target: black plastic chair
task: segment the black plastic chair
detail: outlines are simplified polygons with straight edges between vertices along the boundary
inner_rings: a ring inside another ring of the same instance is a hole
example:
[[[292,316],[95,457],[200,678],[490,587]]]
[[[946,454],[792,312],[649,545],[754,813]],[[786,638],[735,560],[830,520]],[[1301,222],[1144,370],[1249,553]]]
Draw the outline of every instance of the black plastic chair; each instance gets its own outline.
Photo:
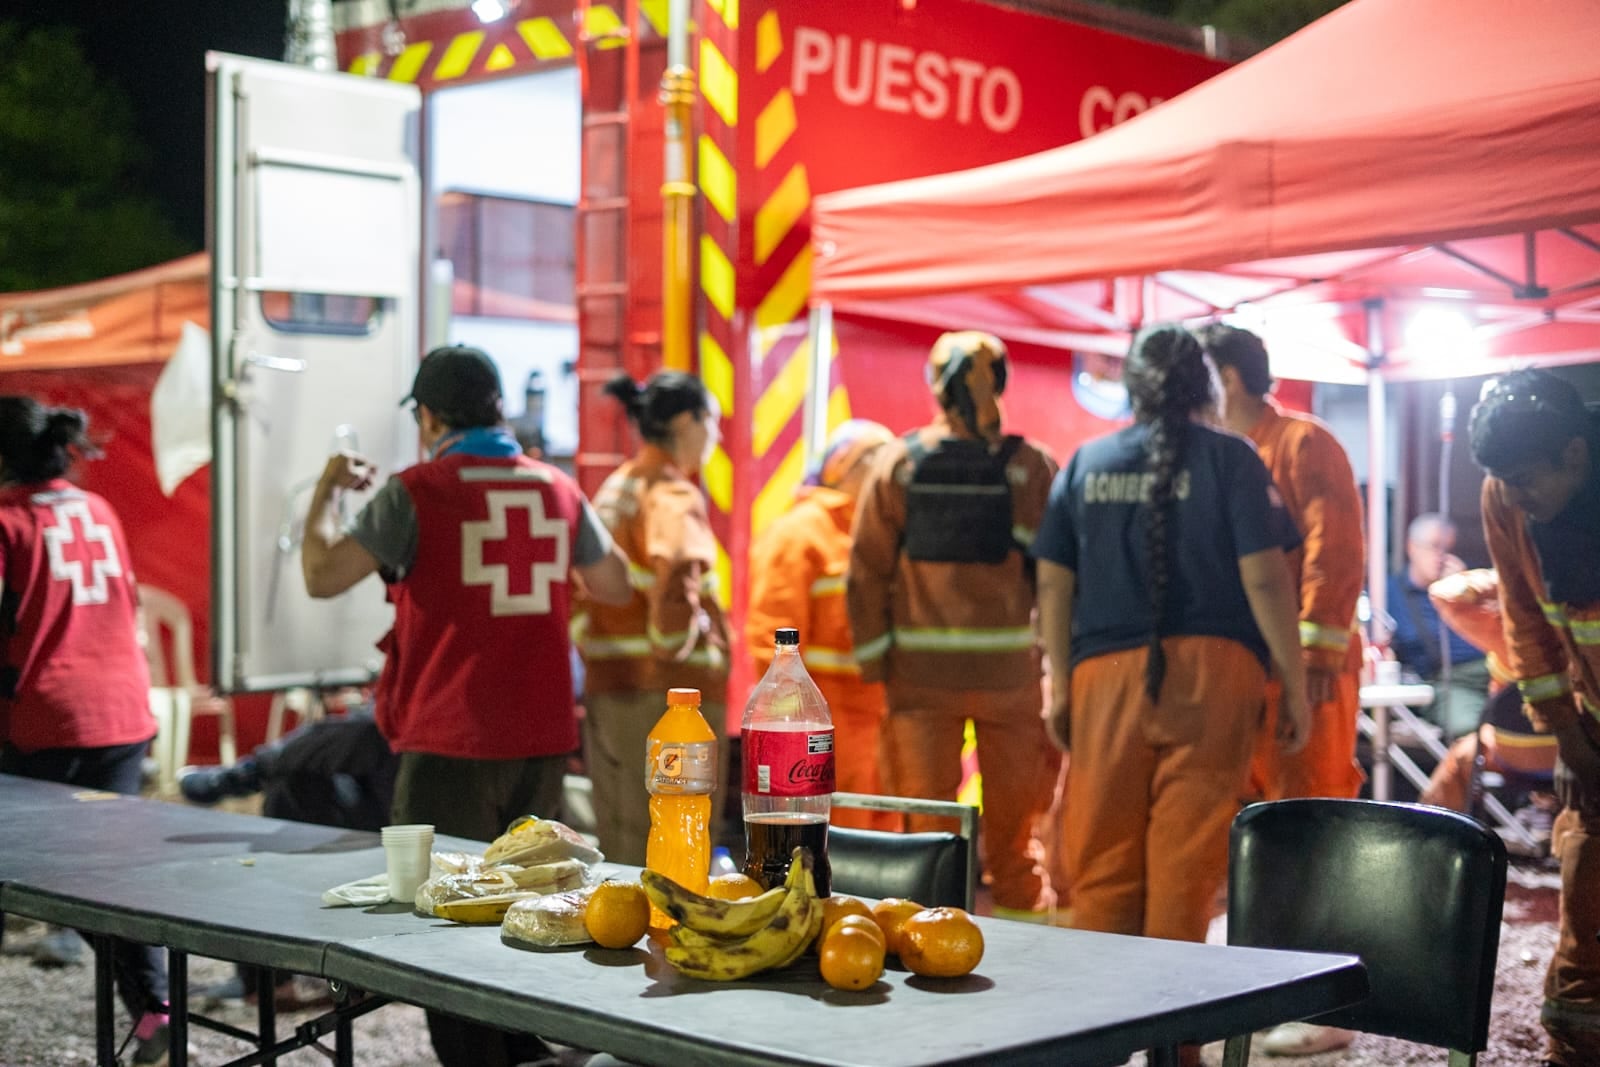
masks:
[[[1448,1049],[1450,1065],[1473,1065],[1487,1043],[1507,867],[1506,849],[1499,836],[1469,817],[1439,808],[1358,800],[1300,799],[1251,805],[1234,820],[1230,847],[1228,941],[1234,945],[1359,955],[1367,968],[1371,995],[1359,1004],[1310,1019],[1314,1023],[1378,1034]],[[1228,1040],[1224,1067],[1243,1067],[1248,1058],[1250,1036]]]
[[[829,826],[828,848],[833,892],[872,898],[899,897],[915,900],[928,907],[950,906],[973,910],[977,875],[977,842],[978,810],[973,806],[954,802],[836,792],[833,797],[833,806],[950,817],[958,821],[959,832],[940,831],[908,833]]]

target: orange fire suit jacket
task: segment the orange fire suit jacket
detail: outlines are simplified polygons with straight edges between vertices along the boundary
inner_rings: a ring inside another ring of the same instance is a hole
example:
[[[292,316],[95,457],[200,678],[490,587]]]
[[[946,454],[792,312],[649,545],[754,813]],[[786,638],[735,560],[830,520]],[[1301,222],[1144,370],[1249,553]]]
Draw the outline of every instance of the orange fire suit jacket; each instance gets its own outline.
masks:
[[[764,531],[751,550],[750,591],[745,624],[747,643],[758,677],[770,667],[774,656],[774,631],[782,626],[799,628],[803,662],[830,707],[837,741],[836,766],[838,789],[848,792],[879,793],[878,735],[887,707],[883,684],[864,681],[853,654],[844,593],[855,498],[834,488],[818,487],[808,490],[794,506]]]
[[[1347,455],[1327,427],[1312,416],[1284,411],[1268,397],[1269,409],[1248,433],[1303,537],[1303,544],[1288,557],[1299,584],[1300,605],[1299,628],[1305,666],[1331,672],[1360,672],[1361,643],[1353,638],[1357,603],[1365,581],[1365,553],[1361,500]]]
[[[912,472],[906,442],[899,438],[880,449],[857,508],[846,591],[855,655],[865,680],[962,690],[996,690],[1022,687],[1041,678],[1041,655],[1031,617],[1037,595],[1025,553],[1041,520],[1057,465],[1042,449],[1026,441],[1013,456],[1007,470],[1012,500],[1014,550],[999,564],[912,561],[901,551],[906,518],[906,488]],[[929,449],[953,432],[943,417],[918,431]]]
[[[1600,603],[1579,604],[1551,602],[1543,577],[1538,552],[1527,529],[1525,513],[1507,501],[1499,480],[1489,477],[1483,484],[1481,506],[1487,544],[1499,576],[1501,605],[1505,623],[1507,664],[1515,678],[1536,728],[1545,729],[1560,719],[1571,720],[1581,707],[1589,713],[1580,717],[1590,736],[1600,742]],[[1600,815],[1600,782],[1577,782],[1585,815]]]
[[[708,701],[724,701],[728,670],[728,632],[717,584],[717,546],[700,489],[655,445],[647,445],[606,479],[595,498],[596,510],[627,558],[633,597],[626,605],[612,606],[588,601],[574,622],[575,642],[586,664],[586,692],[605,693],[687,687],[699,688]],[[678,659],[685,647],[691,649],[685,658]]]

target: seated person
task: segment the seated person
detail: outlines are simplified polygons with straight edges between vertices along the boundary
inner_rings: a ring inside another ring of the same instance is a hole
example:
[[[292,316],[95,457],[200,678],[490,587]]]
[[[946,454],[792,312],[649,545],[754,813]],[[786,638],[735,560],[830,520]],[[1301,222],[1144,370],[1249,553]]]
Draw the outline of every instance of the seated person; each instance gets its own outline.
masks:
[[[1553,735],[1536,732],[1524,713],[1521,695],[1515,686],[1506,685],[1504,672],[1490,682],[1495,691],[1485,707],[1483,721],[1476,732],[1460,738],[1451,747],[1449,756],[1437,765],[1420,802],[1465,812],[1469,807],[1474,762],[1481,760],[1481,769],[1545,780],[1553,775],[1557,745]],[[1464,571],[1434,583],[1429,589],[1431,601],[1450,627],[1485,653],[1492,670],[1504,661],[1505,641],[1500,615],[1497,576],[1492,569]],[[1537,820],[1547,830],[1548,805]]]
[[[1406,543],[1407,567],[1403,572],[1389,576],[1388,610],[1395,624],[1390,646],[1397,660],[1412,674],[1436,688],[1435,701],[1419,713],[1442,728],[1448,739],[1471,734],[1477,727],[1488,695],[1489,675],[1484,653],[1447,625],[1441,638],[1440,616],[1427,594],[1431,584],[1463,570],[1463,562],[1452,554],[1456,538],[1455,526],[1441,514],[1431,513],[1419,515],[1409,524]]]
[[[269,817],[375,832],[387,824],[398,761],[377,729],[370,702],[348,713],[306,723],[278,740],[261,746],[231,766],[197,769],[184,775],[179,783],[183,796],[194,803],[213,805],[225,797],[264,793],[262,813]]]

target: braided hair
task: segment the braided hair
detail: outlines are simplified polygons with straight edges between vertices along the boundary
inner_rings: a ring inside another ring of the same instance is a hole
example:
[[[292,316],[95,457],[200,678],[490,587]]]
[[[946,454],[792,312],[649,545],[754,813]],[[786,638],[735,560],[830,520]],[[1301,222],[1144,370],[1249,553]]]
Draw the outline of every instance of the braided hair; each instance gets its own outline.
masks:
[[[90,458],[99,455],[86,435],[88,419],[83,410],[47,407],[27,396],[0,396],[0,478],[26,485],[49,481],[65,474],[73,460],[73,449]]]
[[[625,373],[620,373],[607,382],[602,391],[619,401],[645,441],[663,447],[669,446],[672,440],[671,419],[686,411],[699,415],[710,411],[710,396],[703,382],[695,376],[679,371],[660,371],[641,385]]]
[[[1198,341],[1184,327],[1171,324],[1150,327],[1137,334],[1122,373],[1136,421],[1150,428],[1145,447],[1148,468],[1153,477],[1145,533],[1152,624],[1145,680],[1146,693],[1152,702],[1158,701],[1166,670],[1161,631],[1171,576],[1169,531],[1176,476],[1182,465],[1192,415],[1216,403],[1214,375]]]

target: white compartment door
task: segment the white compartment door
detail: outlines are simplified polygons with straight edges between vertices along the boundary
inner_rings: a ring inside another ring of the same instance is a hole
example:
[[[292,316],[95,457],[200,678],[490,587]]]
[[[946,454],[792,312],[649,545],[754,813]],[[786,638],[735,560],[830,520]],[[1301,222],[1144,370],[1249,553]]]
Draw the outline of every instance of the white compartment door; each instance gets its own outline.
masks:
[[[214,431],[212,581],[213,679],[226,692],[359,683],[371,679],[382,664],[376,645],[393,618],[376,575],[330,601],[307,597],[301,577],[300,546],[308,499],[329,454],[342,447],[357,450],[380,464],[381,478],[416,460],[416,428],[398,401],[408,390],[417,363],[420,205],[418,158],[420,94],[414,87],[212,52],[208,57],[210,198],[209,225],[213,259]],[[366,496],[347,496],[346,509],[352,516]]]

